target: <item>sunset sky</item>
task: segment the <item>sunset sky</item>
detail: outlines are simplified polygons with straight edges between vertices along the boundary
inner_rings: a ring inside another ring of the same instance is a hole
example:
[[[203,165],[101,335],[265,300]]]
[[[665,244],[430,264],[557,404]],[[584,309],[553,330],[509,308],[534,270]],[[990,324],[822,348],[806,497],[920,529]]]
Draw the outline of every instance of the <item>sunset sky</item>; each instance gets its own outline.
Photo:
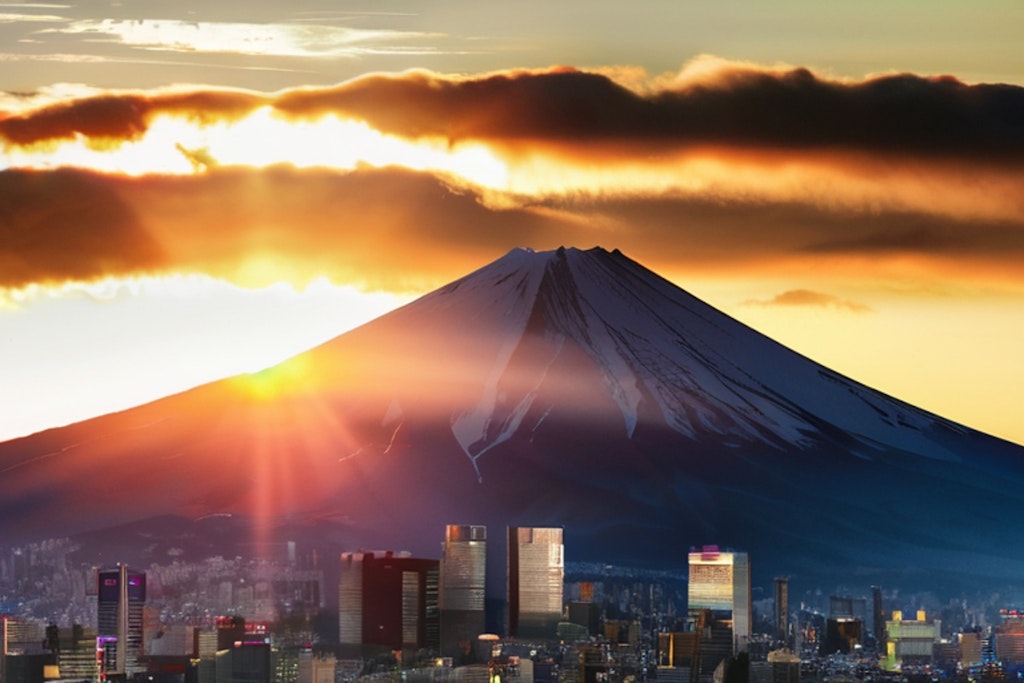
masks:
[[[955,421],[1024,444],[1024,63],[1024,3],[1017,1],[726,2],[721,0],[630,3],[562,2],[203,2],[0,2],[0,441],[137,404],[226,375],[256,370],[337,334],[519,248],[615,247],[727,313],[839,372]]]

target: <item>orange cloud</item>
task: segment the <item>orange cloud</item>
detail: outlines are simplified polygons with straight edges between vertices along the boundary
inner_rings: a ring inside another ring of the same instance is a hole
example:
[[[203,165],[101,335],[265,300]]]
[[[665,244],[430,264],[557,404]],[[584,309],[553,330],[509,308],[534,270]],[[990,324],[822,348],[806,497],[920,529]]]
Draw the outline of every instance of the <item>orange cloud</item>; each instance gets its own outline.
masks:
[[[962,219],[907,211],[836,210],[798,202],[723,201],[699,197],[643,196],[608,198],[578,197],[504,208],[485,205],[478,194],[428,174],[394,169],[363,169],[350,173],[277,166],[264,169],[219,168],[194,176],[146,176],[134,178],[73,170],[0,172],[0,286],[19,287],[28,284],[152,272],[202,272],[247,284],[261,285],[282,280],[304,282],[322,275],[404,290],[435,286],[516,246],[552,249],[560,244],[617,247],[659,270],[745,271],[827,264],[830,270],[880,275],[906,270],[909,259],[930,272],[997,275],[1021,281],[1019,264],[1024,255],[1024,230],[1019,223]]]
[[[70,280],[90,280],[109,273],[137,273],[169,265],[164,250],[142,224],[136,211],[120,195],[109,178],[62,168],[52,172],[0,171],[0,286],[16,287],[31,283]]]
[[[198,122],[228,121],[235,120],[265,103],[265,96],[236,90],[169,90],[156,93],[125,92],[79,97],[22,111],[0,112],[0,138],[7,147],[24,147],[75,139],[80,136],[95,142],[115,143],[137,140],[144,134],[158,114],[178,115]]]
[[[262,285],[281,280],[307,281],[324,274],[404,290],[436,285],[507,250],[509,244],[553,248],[562,241],[585,241],[586,227],[556,212],[531,209],[488,210],[472,194],[461,192],[430,175],[398,170],[364,171],[346,174],[281,166],[262,170],[242,168],[219,169],[197,176],[152,176],[133,178],[66,169],[49,172],[3,171],[0,181],[0,286],[19,287],[34,282],[50,282],[157,271],[204,272],[247,284]]]
[[[719,61],[714,68],[685,70],[676,81],[655,80],[657,87],[635,90],[602,73],[566,68],[514,71],[474,76],[445,76],[422,71],[369,75],[331,87],[290,89],[273,95],[224,90],[163,91],[154,93],[119,93],[83,98],[13,115],[0,122],[0,134],[11,144],[22,145],[71,134],[132,139],[155,114],[187,114],[206,118],[235,117],[269,103],[281,114],[305,118],[331,114],[365,120],[380,131],[408,137],[443,137],[450,140],[539,141],[568,144],[653,142],[674,147],[717,146],[833,151],[839,149],[928,158],[982,159],[1020,167],[1024,144],[1024,88],[1007,85],[968,85],[951,77],[927,78],[909,74],[877,76],[856,82],[825,79],[804,68],[771,68]]]
[[[899,74],[854,81],[825,79],[801,68],[765,67],[704,59],[696,61],[675,79],[651,78],[645,87],[634,72],[619,77],[567,68],[447,77],[425,72],[368,75],[332,87],[300,88],[269,94],[223,90],[176,90],[103,94],[0,114],[0,138],[10,151],[74,141],[108,149],[139,140],[166,118],[186,119],[199,128],[267,115],[277,124],[338,136],[324,121],[363,120],[373,131],[452,150],[471,142],[502,168],[485,182],[469,173],[462,181],[488,190],[487,201],[507,206],[555,196],[681,195],[731,201],[797,202],[853,211],[906,211],[988,220],[1024,221],[1020,191],[1024,173],[1024,88],[1005,85],[968,85],[952,79]],[[168,172],[168,154],[181,172],[199,171],[225,161],[210,153],[197,162],[207,143],[168,139],[156,140],[133,157],[131,166],[103,165],[80,149],[66,163],[138,173],[153,158],[151,172]],[[267,149],[261,163],[289,163],[310,157],[280,141],[309,143],[310,137],[267,135],[247,142],[246,149]],[[39,158],[37,168],[63,163],[60,155]],[[163,137],[188,134],[177,127],[162,132]],[[32,165],[23,155],[11,155],[20,164]],[[317,156],[317,164],[331,166],[330,159]],[[248,157],[225,163],[253,163]]]
[[[805,69],[700,60],[675,77],[643,80],[633,71],[590,72],[567,68],[459,76],[417,72],[369,75],[333,87],[295,89],[272,94],[206,89],[119,93],[83,97],[0,115],[0,139],[10,150],[84,139],[99,146],[137,140],[166,115],[186,119],[199,126],[241,121],[257,111],[303,127],[324,117],[361,119],[376,131],[416,140],[480,143],[502,163],[501,182],[485,183],[466,175],[370,168],[289,168],[289,146],[255,138],[275,154],[264,169],[225,166],[203,143],[166,143],[188,175],[172,178],[155,170],[132,179],[79,171],[0,171],[0,203],[3,209],[0,286],[158,270],[194,270],[240,280],[306,279],[321,275],[374,280],[380,286],[443,281],[514,246],[602,245],[621,248],[654,267],[766,269],[812,263],[878,273],[906,268],[1021,280],[1024,232],[1024,88],[897,74],[855,81],[826,79]]]
[[[275,98],[274,107],[297,116],[317,116],[329,112],[359,117],[382,131],[410,137],[443,136],[451,140],[542,141],[568,144],[655,142],[666,147],[751,147],[800,151],[840,149],[932,158],[985,158],[1019,166],[1024,140],[1020,114],[1024,107],[1024,88],[1002,85],[967,85],[951,77],[925,78],[909,74],[886,75],[855,82],[827,80],[803,68],[783,70],[736,64],[723,66],[648,92],[639,93],[602,74],[566,68],[502,73],[467,78],[445,77],[422,72],[362,77],[333,88],[288,91]]]

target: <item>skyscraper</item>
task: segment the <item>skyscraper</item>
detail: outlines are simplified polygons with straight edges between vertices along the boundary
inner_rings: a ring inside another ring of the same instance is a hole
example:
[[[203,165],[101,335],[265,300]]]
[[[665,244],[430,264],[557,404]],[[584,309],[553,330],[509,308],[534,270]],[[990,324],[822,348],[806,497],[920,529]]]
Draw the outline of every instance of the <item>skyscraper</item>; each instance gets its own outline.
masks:
[[[876,586],[872,586],[873,612],[873,618],[872,625],[876,651],[880,652],[884,649],[887,638],[885,630],[885,615],[883,607],[882,594],[880,587]]]
[[[776,631],[776,637],[784,646],[788,647],[788,578],[775,578],[774,620]]]
[[[99,571],[98,576],[98,640],[103,644],[102,673],[106,678],[115,675],[128,677],[142,670],[137,663],[143,644],[143,613],[146,597],[146,577],[144,573],[128,572],[127,565],[120,565],[114,569]]]
[[[413,558],[407,554],[396,555],[389,551],[384,553],[360,552],[343,554],[340,580],[339,642],[345,646],[379,646],[394,650],[438,649],[439,645],[438,587],[439,581],[439,560]]]
[[[562,613],[564,566],[563,529],[557,528],[508,527],[508,588],[509,634],[517,637],[554,638]]]
[[[441,653],[446,656],[468,654],[479,635],[485,631],[486,526],[448,525],[442,550],[440,590],[441,640]]]
[[[688,607],[690,611],[705,609],[710,610],[715,621],[728,621],[732,630],[733,654],[746,649],[751,636],[751,596],[749,559],[747,553],[719,551],[718,546],[705,546],[699,551],[691,551],[688,556],[689,572],[688,595]]]

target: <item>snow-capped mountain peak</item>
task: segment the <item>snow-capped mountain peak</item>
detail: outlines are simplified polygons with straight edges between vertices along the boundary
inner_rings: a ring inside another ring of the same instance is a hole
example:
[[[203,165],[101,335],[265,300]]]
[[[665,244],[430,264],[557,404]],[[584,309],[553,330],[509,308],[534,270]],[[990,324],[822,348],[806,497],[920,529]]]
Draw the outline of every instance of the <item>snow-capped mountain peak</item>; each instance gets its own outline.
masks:
[[[127,411],[0,444],[0,531],[5,539],[62,536],[167,515],[199,519],[222,514],[251,519],[258,543],[301,523],[326,524],[346,548],[391,546],[431,554],[445,523],[556,525],[566,528],[567,557],[676,567],[686,558],[675,550],[702,543],[723,543],[749,551],[760,571],[832,577],[853,567],[870,576],[931,578],[937,575],[1020,577],[1024,564],[1014,549],[1024,546],[1024,531],[1001,511],[1016,509],[1016,493],[1024,484],[1024,449],[938,418],[851,380],[793,352],[723,314],[621,254],[598,249],[515,250],[487,266],[269,371],[282,380],[273,393],[249,391],[246,377],[218,382]]]
[[[412,304],[421,315],[455,309],[461,313],[460,333],[498,340],[485,351],[491,355],[474,403],[451,415],[451,431],[479,474],[479,459],[518,431],[535,426],[526,416],[545,413],[554,405],[542,390],[569,344],[587,356],[599,372],[605,390],[620,412],[625,435],[631,438],[644,410],[654,409],[667,426],[691,440],[712,439],[735,445],[758,443],[774,448],[810,446],[837,430],[863,441],[862,457],[869,457],[875,443],[886,443],[933,459],[958,457],[928,437],[929,431],[944,422],[823,368],[719,312],[616,251],[561,249],[541,253],[520,249]],[[522,347],[532,345],[528,363],[513,363]],[[502,382],[511,372],[530,380]],[[547,341],[538,357],[538,340]],[[512,385],[520,387],[514,395],[506,390]]]

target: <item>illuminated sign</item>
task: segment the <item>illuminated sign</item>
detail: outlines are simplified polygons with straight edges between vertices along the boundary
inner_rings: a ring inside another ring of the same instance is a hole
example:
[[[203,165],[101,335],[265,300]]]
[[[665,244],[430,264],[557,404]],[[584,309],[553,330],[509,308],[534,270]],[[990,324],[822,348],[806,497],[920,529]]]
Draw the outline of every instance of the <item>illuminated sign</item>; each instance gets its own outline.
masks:
[[[718,545],[707,545],[702,547],[701,554],[701,561],[712,561],[717,560],[720,556],[720,550]]]
[[[269,632],[268,623],[264,622],[250,622],[246,624],[245,629],[246,635],[253,635],[262,636]]]

